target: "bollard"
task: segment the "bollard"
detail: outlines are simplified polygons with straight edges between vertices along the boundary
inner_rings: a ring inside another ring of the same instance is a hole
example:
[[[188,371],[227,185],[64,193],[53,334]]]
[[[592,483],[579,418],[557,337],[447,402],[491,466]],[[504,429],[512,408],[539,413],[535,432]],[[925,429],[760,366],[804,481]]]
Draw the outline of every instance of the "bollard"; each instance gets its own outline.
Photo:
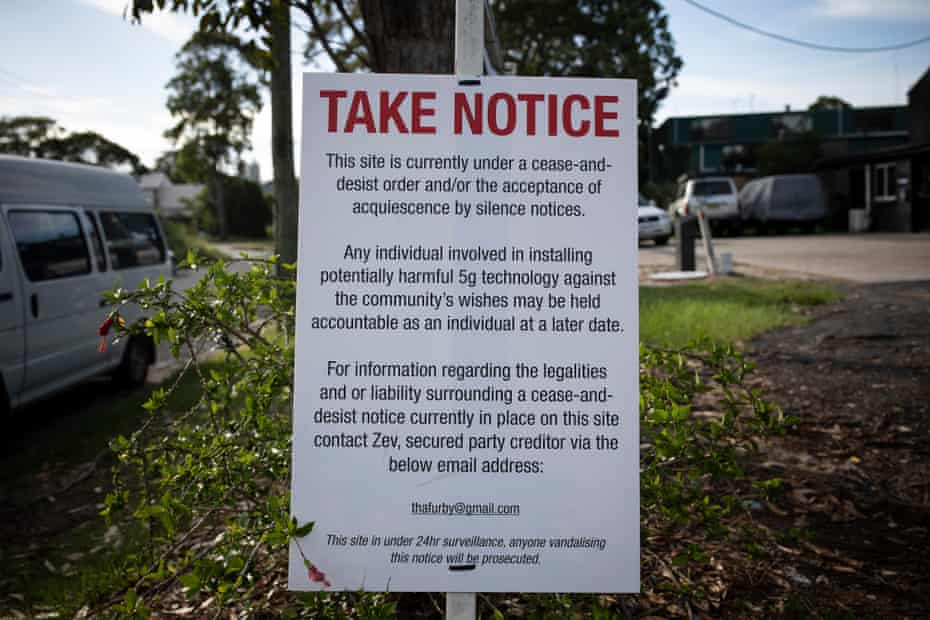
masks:
[[[698,226],[697,217],[688,215],[680,217],[676,219],[677,255],[678,270],[683,271],[695,271],[695,242],[698,232]]]
[[[733,262],[732,253],[728,252],[723,252],[720,256],[719,267],[718,272],[723,275],[728,275],[732,273],[733,269]]]

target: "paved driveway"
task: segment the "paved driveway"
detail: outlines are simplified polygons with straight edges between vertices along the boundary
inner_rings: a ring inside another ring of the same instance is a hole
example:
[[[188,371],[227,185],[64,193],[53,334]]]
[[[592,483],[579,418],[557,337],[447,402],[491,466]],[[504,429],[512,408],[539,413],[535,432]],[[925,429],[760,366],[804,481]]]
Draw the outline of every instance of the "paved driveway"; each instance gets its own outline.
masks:
[[[776,273],[783,272],[819,278],[844,280],[863,283],[930,280],[930,234],[898,234],[875,233],[860,235],[841,234],[722,237],[714,238],[714,248],[719,260],[721,253],[730,252],[736,271],[770,270]],[[676,246],[655,247],[645,243],[639,249],[640,266],[650,271],[676,270]],[[699,270],[705,267],[702,243],[698,238],[696,263]]]

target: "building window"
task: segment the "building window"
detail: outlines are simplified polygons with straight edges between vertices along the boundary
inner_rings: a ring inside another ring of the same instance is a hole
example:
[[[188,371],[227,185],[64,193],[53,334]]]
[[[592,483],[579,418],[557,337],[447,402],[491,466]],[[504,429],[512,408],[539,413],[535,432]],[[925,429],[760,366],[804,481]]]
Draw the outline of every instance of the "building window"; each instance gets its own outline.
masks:
[[[895,111],[890,109],[864,109],[855,111],[855,119],[856,131],[864,133],[880,133],[893,131],[896,129],[895,124]]]
[[[892,201],[896,199],[895,190],[896,190],[895,181],[895,164],[887,163],[885,164],[879,164],[875,166],[875,190],[874,194],[876,201]]]
[[[735,145],[729,145],[722,148],[722,165],[725,170],[739,173],[744,171],[748,171],[754,169],[754,161],[750,149],[746,145],[739,144]]]
[[[729,122],[727,118],[716,118],[693,119],[691,122],[691,140],[694,142],[712,140],[727,140],[730,134]]]
[[[700,172],[715,172],[720,169],[722,156],[722,150],[719,146],[704,145],[700,145]]]
[[[812,131],[813,126],[811,117],[803,113],[787,113],[772,118],[772,124],[774,136],[780,139],[796,136]]]

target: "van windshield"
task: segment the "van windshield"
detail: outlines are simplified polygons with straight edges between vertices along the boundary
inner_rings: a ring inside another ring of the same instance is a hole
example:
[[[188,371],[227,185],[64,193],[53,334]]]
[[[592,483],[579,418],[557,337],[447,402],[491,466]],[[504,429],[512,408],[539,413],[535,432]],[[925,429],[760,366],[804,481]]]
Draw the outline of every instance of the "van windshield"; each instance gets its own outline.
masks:
[[[699,196],[724,195],[728,195],[733,193],[730,183],[726,181],[695,181],[692,195]]]

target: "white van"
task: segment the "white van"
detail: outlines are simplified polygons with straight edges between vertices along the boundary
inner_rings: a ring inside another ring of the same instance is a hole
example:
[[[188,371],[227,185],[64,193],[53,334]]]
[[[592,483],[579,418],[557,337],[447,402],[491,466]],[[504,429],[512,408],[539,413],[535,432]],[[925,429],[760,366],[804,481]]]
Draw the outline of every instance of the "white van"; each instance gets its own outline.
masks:
[[[150,339],[135,337],[99,352],[98,328],[109,312],[102,295],[116,287],[135,288],[146,278],[170,277],[171,266],[161,226],[134,179],[127,175],[92,166],[0,155],[0,411],[12,410],[103,372],[129,385],[143,384],[149,367],[154,362],[155,348]]]

